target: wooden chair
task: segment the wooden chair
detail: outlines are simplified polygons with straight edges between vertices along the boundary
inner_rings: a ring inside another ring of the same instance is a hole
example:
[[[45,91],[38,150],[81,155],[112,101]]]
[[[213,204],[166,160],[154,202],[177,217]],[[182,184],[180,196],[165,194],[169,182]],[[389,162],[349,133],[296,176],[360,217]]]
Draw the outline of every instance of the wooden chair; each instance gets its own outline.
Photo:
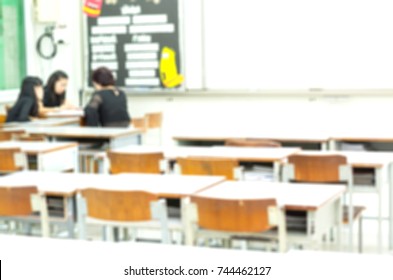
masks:
[[[79,230],[80,238],[86,238],[86,232],[85,223],[92,223],[109,226],[132,228],[143,227],[149,223],[153,223],[157,224],[156,220],[160,221],[160,226],[163,243],[169,243],[168,219],[166,205],[163,200],[158,200],[157,195],[142,191],[124,191],[97,189],[83,189],[77,197],[78,212]]]
[[[134,127],[143,130],[141,131],[146,131],[147,127],[146,126],[146,119],[142,117],[143,118],[132,118],[131,123]]]
[[[242,170],[237,160],[231,159],[227,159],[204,157],[189,157],[185,158],[177,158],[176,161],[179,168],[179,173],[186,175],[208,175],[225,176],[229,180],[233,180],[240,179]]]
[[[225,146],[249,147],[281,147],[281,143],[276,141],[266,139],[248,138],[230,138],[225,141]]]
[[[162,125],[163,115],[160,111],[155,113],[149,113],[145,114],[145,121],[146,129],[143,143],[146,145],[160,146],[162,143]]]
[[[159,152],[155,153],[122,153],[118,152],[108,151],[107,154],[109,159],[110,165],[110,173],[114,174],[123,173],[149,173],[158,174],[162,173],[161,163],[164,159],[163,153]]]
[[[288,179],[297,182],[324,183],[347,183],[350,190],[352,189],[352,174],[345,174],[343,169],[347,163],[346,157],[339,155],[293,155],[288,157],[288,161],[290,170],[286,172]],[[360,253],[362,250],[362,213],[365,208],[364,206],[352,206],[352,199],[350,196],[350,205],[343,208],[343,224],[352,224],[354,220],[359,220],[359,242],[358,247]],[[348,211],[350,206],[352,207],[352,211]]]
[[[2,124],[6,122],[7,115],[3,114],[0,114],[0,124]]]
[[[23,222],[30,219],[27,217],[31,217],[33,211],[31,203],[31,196],[37,193],[37,188],[28,186],[22,187],[14,187],[10,188],[5,186],[0,186],[0,220],[5,221],[7,224],[11,222]]]
[[[0,130],[0,141],[10,141],[16,139],[21,135],[25,133],[23,130],[16,130],[10,131]]]
[[[193,203],[197,213],[196,219],[197,229],[194,234],[193,239],[193,244],[200,237],[219,237],[230,238],[234,236],[237,238],[259,237],[278,240],[280,251],[285,251],[285,221],[283,213],[277,207],[276,200],[268,198],[264,199],[247,200],[235,199],[237,200],[211,198],[195,195],[191,197],[191,207]],[[278,228],[274,235],[268,231]]]
[[[149,129],[156,128],[160,128],[162,125],[162,120],[163,116],[162,112],[158,112],[154,113],[149,113],[145,114],[145,119],[147,128]]]
[[[18,148],[0,148],[0,174],[9,173],[23,170],[23,169],[27,166],[25,157],[21,154],[21,150]],[[20,155],[20,164],[18,164],[18,158]]]

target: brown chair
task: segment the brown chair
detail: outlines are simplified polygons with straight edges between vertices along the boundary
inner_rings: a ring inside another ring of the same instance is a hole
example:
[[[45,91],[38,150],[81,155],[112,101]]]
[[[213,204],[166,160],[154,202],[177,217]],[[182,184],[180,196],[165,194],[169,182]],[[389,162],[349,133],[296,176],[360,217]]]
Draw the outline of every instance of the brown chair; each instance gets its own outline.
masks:
[[[18,138],[18,136],[23,134],[26,132],[22,130],[14,130],[10,131],[0,130],[0,141],[10,141]]]
[[[30,135],[24,134],[26,135],[21,135],[17,137],[17,140],[20,141],[25,141],[42,142],[46,141],[46,137],[43,135]]]
[[[0,220],[4,221],[7,225],[10,222],[15,222],[20,223],[27,222],[31,222],[31,216],[33,212],[31,201],[31,196],[38,193],[37,188],[28,186],[14,187],[0,186]],[[38,218],[36,217],[35,221],[39,222]]]
[[[143,131],[145,131],[147,127],[146,126],[146,119],[144,118],[132,118],[131,123],[135,128],[140,129]]]
[[[2,124],[6,122],[7,115],[3,114],[0,114],[0,124]]]
[[[23,167],[25,166],[19,166],[17,165],[17,161],[16,159],[17,155],[21,153],[21,150],[18,148],[0,148],[0,173],[9,173],[13,172],[20,171],[25,168]]]
[[[163,115],[161,112],[157,112],[155,113],[149,113],[145,114],[146,125],[148,129],[156,128],[160,128],[162,125],[162,121]]]
[[[234,236],[238,238],[260,237],[271,238],[279,240],[279,246],[281,251],[285,251],[285,220],[282,212],[278,211],[276,200],[268,198],[264,199],[247,200],[235,199],[237,200],[211,198],[195,195],[191,197],[191,203],[195,204],[197,211],[197,229],[194,237],[194,244],[198,237],[219,237],[230,238]],[[276,231],[274,235],[269,231],[278,227],[278,232]],[[274,221],[271,220],[273,213],[275,214]]]
[[[294,165],[294,177],[292,178],[294,181],[303,182],[326,183],[333,183],[343,181],[340,177],[340,166],[346,165],[347,161],[345,157],[340,155],[323,155],[319,156],[315,155],[293,155],[288,158],[288,163]]]
[[[345,156],[337,155],[293,155],[288,157],[288,163],[294,168],[289,173],[288,179],[297,182],[322,183],[345,183],[349,184],[349,188],[352,188],[352,178],[343,178],[339,170],[348,163]],[[362,250],[362,213],[366,208],[363,206],[352,206],[352,220],[349,215],[349,206],[344,206],[343,211],[343,224],[348,224],[352,221],[359,220],[359,242],[358,247],[360,253]]]
[[[31,195],[37,193],[37,187],[15,187],[11,188],[3,186],[0,189],[0,216],[24,216],[31,215],[33,211],[31,204]]]
[[[160,166],[161,161],[164,159],[163,153],[159,152],[155,153],[125,153],[109,151],[107,152],[110,163],[110,173],[114,174],[123,173],[149,173],[158,174],[162,173]]]
[[[227,159],[204,157],[189,157],[185,158],[177,158],[177,163],[180,169],[180,173],[184,175],[206,175],[225,176],[229,180],[235,180],[239,176],[235,176],[236,171],[239,167],[238,161],[233,159]]]
[[[281,143],[276,141],[266,139],[248,138],[230,138],[225,141],[225,146],[249,147],[281,147]]]
[[[159,220],[161,224],[162,240],[165,243],[169,243],[168,220],[166,206],[164,200],[159,200],[157,195],[142,191],[125,191],[109,190],[89,188],[81,191],[78,197],[78,221],[81,221],[80,226],[80,238],[86,238],[86,232],[85,223],[92,223],[123,227],[138,227],[143,226],[142,222],[151,223],[154,219]]]

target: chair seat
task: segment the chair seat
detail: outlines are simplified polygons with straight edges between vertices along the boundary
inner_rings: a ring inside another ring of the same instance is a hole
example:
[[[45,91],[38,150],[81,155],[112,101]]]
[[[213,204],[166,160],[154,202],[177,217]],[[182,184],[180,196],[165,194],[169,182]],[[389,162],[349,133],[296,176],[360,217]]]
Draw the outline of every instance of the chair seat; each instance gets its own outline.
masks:
[[[353,206],[353,215],[352,219],[355,220],[356,220],[360,217],[362,213],[366,208],[367,207],[361,206]],[[343,206],[343,223],[345,224],[349,224],[349,210],[348,206]]]

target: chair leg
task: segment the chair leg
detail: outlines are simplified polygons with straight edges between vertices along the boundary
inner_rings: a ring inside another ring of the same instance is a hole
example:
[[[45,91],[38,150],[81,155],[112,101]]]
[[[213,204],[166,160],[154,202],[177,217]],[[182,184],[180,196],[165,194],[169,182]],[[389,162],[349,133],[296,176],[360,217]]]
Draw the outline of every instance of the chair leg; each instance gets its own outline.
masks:
[[[359,235],[358,239],[359,245],[358,243],[359,248],[358,246],[359,253],[362,253],[363,251],[363,239],[362,222],[362,216],[360,216],[359,219],[358,224],[359,222]]]

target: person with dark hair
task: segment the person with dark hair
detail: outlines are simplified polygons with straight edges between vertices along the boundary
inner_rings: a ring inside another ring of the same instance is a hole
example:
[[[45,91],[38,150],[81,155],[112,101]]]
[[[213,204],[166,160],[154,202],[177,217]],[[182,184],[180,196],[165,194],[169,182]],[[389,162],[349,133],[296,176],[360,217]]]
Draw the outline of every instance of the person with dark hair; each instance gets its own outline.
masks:
[[[92,72],[92,80],[95,91],[91,99],[84,109],[86,126],[118,127],[128,127],[130,123],[131,119],[128,112],[127,105],[127,99],[125,93],[115,87],[115,80],[111,70],[105,67],[101,67]]]
[[[66,95],[66,90],[68,82],[68,75],[64,71],[58,70],[51,74],[44,89],[44,97],[43,104],[44,108],[48,108],[59,107],[67,109],[68,108],[75,108],[65,100]]]
[[[42,102],[43,94],[43,83],[40,78],[31,76],[27,76],[22,82],[21,89],[17,100],[14,106],[10,110],[7,115],[6,122],[23,122],[28,121],[39,116],[40,103]]]

